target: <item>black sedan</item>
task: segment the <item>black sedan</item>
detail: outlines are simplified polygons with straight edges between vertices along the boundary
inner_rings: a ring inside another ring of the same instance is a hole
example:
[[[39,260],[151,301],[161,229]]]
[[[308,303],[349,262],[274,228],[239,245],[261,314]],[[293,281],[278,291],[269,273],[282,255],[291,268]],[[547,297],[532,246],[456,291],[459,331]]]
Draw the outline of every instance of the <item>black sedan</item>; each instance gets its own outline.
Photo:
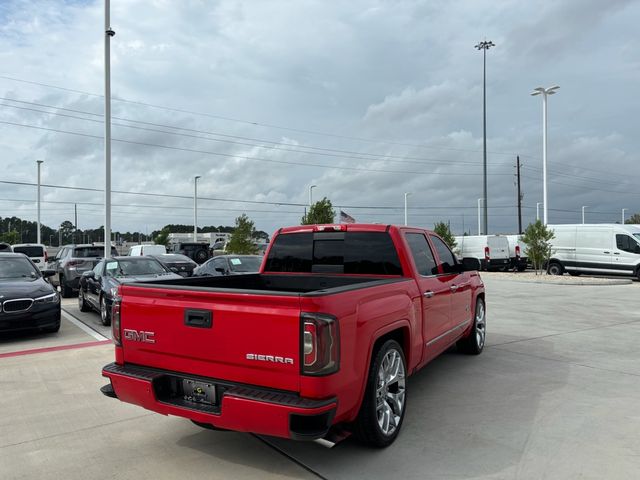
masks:
[[[188,277],[192,275],[193,271],[198,265],[195,261],[185,255],[170,253],[165,254],[149,255],[149,256],[159,261],[173,272],[178,274],[184,277]]]
[[[195,269],[193,273],[194,276],[209,276],[232,275],[255,273],[259,271],[263,257],[258,255],[219,255],[209,260]]]
[[[60,329],[61,309],[59,292],[45,279],[56,272],[47,270],[41,272],[25,255],[18,253],[0,253],[0,331],[13,331],[39,329],[48,332],[56,332]]]
[[[84,312],[92,310],[99,311],[102,325],[110,325],[111,307],[113,300],[117,293],[118,286],[124,283],[137,281],[146,282],[164,279],[179,279],[183,277],[172,272],[156,259],[149,257],[127,257],[114,257],[102,260],[91,270],[83,273],[80,282],[78,300],[80,310]]]

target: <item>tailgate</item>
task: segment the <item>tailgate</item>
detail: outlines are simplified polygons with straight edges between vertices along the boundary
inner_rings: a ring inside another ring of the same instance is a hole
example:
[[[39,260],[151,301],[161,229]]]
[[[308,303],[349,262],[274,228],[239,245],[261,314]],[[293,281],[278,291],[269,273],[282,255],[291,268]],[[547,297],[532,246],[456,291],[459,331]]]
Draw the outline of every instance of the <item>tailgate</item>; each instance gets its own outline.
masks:
[[[125,363],[135,364],[228,381],[292,391],[299,391],[300,351],[300,301],[297,295],[284,296],[203,291],[170,290],[124,284],[121,288],[121,315],[122,343]],[[154,343],[141,341],[145,336],[140,332],[153,332]]]

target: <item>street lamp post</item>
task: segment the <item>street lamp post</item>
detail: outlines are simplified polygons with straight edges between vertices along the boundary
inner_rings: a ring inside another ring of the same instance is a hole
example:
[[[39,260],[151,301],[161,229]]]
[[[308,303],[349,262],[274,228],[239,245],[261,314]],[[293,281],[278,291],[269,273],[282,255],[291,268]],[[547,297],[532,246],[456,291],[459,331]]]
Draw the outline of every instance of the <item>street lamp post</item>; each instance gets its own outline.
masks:
[[[312,205],[312,190],[317,186],[315,185],[310,185],[309,188],[309,207],[313,206]]]
[[[404,195],[404,225],[407,226],[408,224],[408,200],[407,202],[408,197],[412,194],[409,192],[405,192]]]
[[[482,233],[481,222],[481,208],[482,198],[478,198],[477,202],[478,204],[478,235],[481,235]]]
[[[104,28],[105,32],[104,43],[104,72],[105,76],[104,107],[104,130],[105,182],[105,211],[104,234],[104,258],[111,258],[111,96],[110,73],[110,40],[115,34],[110,25],[110,0],[105,0],[104,7]]]
[[[198,223],[197,216],[197,187],[198,179],[202,177],[198,175],[197,175],[195,176],[194,177],[194,242],[197,242],[197,227]]]
[[[485,40],[477,44],[475,48],[483,51],[483,204],[484,208],[483,219],[483,225],[485,234],[488,233],[488,214],[487,191],[487,157],[486,134],[486,54],[487,50],[496,45],[491,41],[487,41]]]
[[[539,87],[535,88],[531,95],[533,96],[542,95],[543,99],[543,222],[546,226],[548,222],[548,209],[547,186],[547,96],[555,94],[560,87],[556,85],[549,88]]]
[[[43,160],[37,160],[37,240],[36,244],[41,244],[41,225],[40,221],[41,205],[41,165],[43,162]]]
[[[585,224],[585,208],[589,207],[587,206],[582,206],[582,224]]]
[[[625,211],[627,210],[626,208],[622,208],[622,225],[626,224],[625,223]]]
[[[537,221],[540,220],[539,210],[539,206],[543,203],[541,202],[537,202],[536,205],[536,219]]]

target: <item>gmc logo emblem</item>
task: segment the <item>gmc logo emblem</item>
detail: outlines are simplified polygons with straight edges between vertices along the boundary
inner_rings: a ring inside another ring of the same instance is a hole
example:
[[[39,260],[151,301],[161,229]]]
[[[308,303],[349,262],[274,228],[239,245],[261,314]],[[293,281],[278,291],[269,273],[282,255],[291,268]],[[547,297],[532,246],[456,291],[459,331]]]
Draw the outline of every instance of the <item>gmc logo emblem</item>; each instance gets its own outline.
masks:
[[[154,344],[156,343],[155,337],[155,332],[145,331],[139,331],[131,329],[124,329],[123,332],[124,338],[131,341]]]

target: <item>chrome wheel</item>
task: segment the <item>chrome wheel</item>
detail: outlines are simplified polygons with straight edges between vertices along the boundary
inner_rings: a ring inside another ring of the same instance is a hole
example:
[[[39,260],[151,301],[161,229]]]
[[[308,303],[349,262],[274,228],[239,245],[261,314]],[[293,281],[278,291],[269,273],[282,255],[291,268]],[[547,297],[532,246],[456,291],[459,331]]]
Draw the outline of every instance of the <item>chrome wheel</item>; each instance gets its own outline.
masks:
[[[477,303],[475,319],[475,330],[477,346],[481,350],[484,345],[486,337],[486,326],[485,309],[484,302],[479,299]]]
[[[103,324],[103,325],[107,325],[109,320],[108,315],[105,297],[103,296],[100,301],[100,310],[101,320]]]
[[[79,309],[82,311],[84,308],[84,300],[82,288],[80,288],[78,295],[78,299]]]
[[[390,349],[385,355],[378,369],[376,389],[376,407],[377,419],[380,430],[383,434],[388,436],[393,434],[396,430],[401,420],[405,403],[405,369],[401,353],[395,349]]]

